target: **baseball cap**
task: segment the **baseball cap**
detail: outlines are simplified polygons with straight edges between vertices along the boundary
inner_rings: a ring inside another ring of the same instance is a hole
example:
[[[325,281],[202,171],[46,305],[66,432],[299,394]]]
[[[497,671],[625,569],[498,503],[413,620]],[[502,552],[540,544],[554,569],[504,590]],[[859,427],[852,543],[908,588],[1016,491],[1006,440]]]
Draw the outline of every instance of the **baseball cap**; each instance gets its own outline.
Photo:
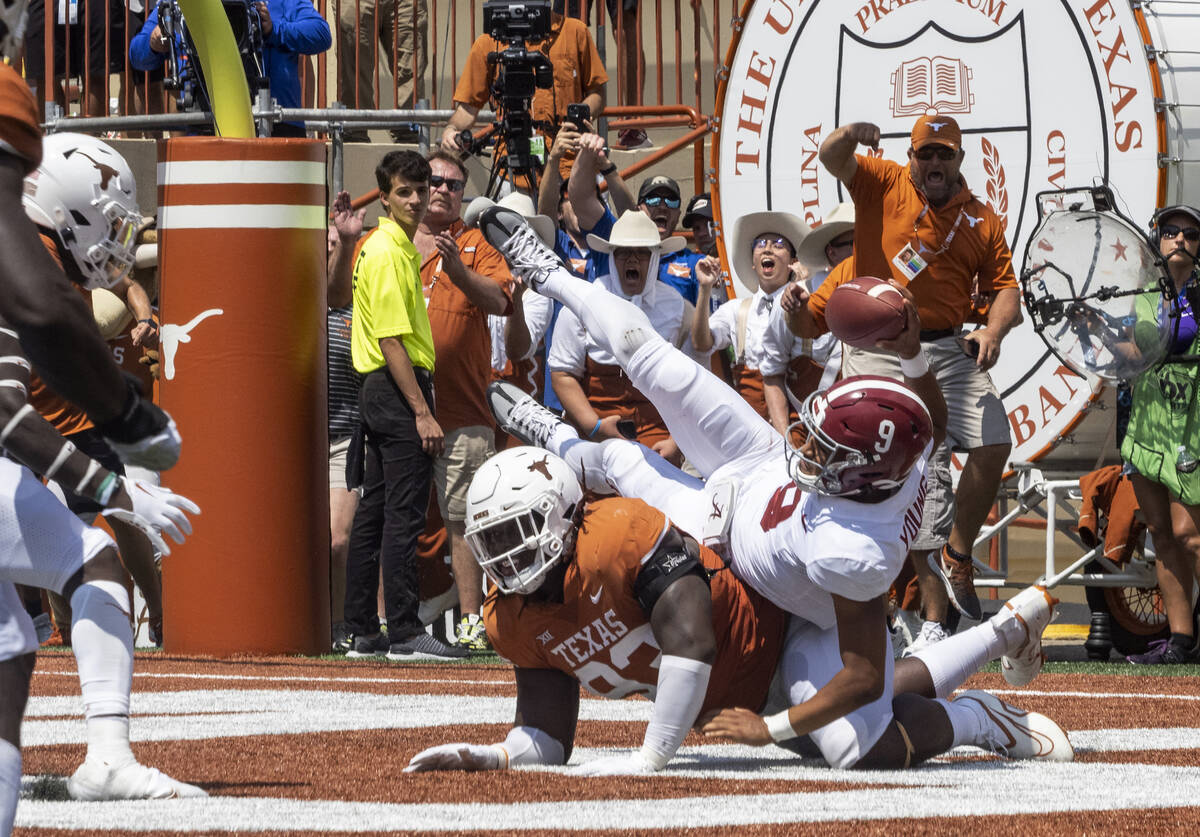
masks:
[[[1152,219],[1152,227],[1157,228],[1161,223],[1162,219],[1175,214],[1181,214],[1190,218],[1200,227],[1200,211],[1188,205],[1173,205],[1157,210]]]
[[[682,221],[683,226],[690,226],[700,219],[713,220],[713,214],[710,193],[700,193],[693,196],[688,203]]]
[[[918,150],[928,144],[939,144],[947,146],[956,151],[960,149],[961,143],[961,130],[957,122],[952,117],[936,114],[931,115],[927,114],[920,117],[913,127],[911,137],[911,145],[914,150]]]
[[[672,178],[662,175],[657,175],[649,178],[642,183],[639,189],[637,201],[640,204],[648,194],[657,191],[668,191],[675,199],[680,199],[680,190],[677,182]]]

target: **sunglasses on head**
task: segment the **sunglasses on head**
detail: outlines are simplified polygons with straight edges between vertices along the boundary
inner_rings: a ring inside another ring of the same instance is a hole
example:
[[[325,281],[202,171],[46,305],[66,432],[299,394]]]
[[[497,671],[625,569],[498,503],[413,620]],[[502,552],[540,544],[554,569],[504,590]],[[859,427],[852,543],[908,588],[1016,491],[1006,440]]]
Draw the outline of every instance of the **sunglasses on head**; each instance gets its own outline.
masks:
[[[932,160],[935,156],[942,161],[950,161],[954,159],[958,152],[948,146],[936,145],[934,146],[926,146],[914,152],[914,156],[919,160],[924,161]]]
[[[431,174],[429,181],[431,191],[445,185],[449,192],[461,192],[465,187],[465,180],[453,178],[448,178]]]
[[[1182,232],[1186,241],[1191,242],[1195,242],[1200,241],[1200,228],[1194,227],[1182,227],[1172,224],[1168,224],[1159,228],[1159,235],[1161,239],[1171,239],[1176,237]]]
[[[654,207],[664,205],[669,208],[676,209],[680,207],[681,203],[680,198],[672,198],[661,196],[654,195],[645,197],[642,202],[647,206]]]
[[[754,240],[752,247],[753,251],[770,246],[777,246],[791,250],[791,245],[787,238],[780,236],[760,236]]]

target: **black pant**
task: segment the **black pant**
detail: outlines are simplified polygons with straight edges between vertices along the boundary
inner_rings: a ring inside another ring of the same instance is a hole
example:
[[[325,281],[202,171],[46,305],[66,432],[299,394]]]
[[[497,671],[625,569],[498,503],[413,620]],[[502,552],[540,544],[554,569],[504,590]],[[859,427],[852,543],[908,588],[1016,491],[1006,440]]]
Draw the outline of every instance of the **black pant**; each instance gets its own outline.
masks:
[[[418,614],[420,595],[416,553],[417,540],[424,528],[434,459],[424,453],[411,408],[385,368],[368,374],[361,384],[359,403],[366,434],[363,494],[356,511],[350,537],[347,565],[345,618],[350,633],[367,636],[379,631],[376,601],[381,564],[388,630],[392,642],[403,641],[423,630]],[[431,377],[425,370],[417,368],[417,380],[432,411],[433,400]]]

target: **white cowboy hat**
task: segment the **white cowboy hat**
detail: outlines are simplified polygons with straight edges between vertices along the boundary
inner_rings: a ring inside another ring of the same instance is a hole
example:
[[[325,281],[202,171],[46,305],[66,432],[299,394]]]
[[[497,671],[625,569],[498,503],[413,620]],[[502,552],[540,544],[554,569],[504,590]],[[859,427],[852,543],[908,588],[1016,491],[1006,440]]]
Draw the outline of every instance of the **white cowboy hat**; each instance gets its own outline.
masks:
[[[850,202],[842,202],[837,205],[805,239],[798,249],[797,258],[811,270],[817,271],[826,270],[828,266],[824,248],[835,238],[854,229],[855,221],[854,205]]]
[[[120,336],[133,318],[124,301],[107,289],[95,289],[90,292],[94,318],[102,336],[106,341],[110,341]]]
[[[776,233],[789,240],[798,253],[801,245],[810,232],[810,227],[798,217],[786,212],[767,211],[747,214],[737,218],[733,224],[731,237],[726,238],[727,247],[732,243],[732,267],[738,280],[752,292],[757,291],[759,283],[753,264],[753,242],[760,236],[767,233]]]
[[[495,202],[484,196],[478,197],[471,201],[462,216],[464,223],[469,227],[475,227],[479,216],[483,211],[493,206],[500,206],[514,211],[523,216],[542,242],[548,247],[553,248],[556,242],[557,223],[547,216],[538,214],[531,198],[523,193],[514,191]]]
[[[682,236],[671,236],[661,239],[656,225],[652,219],[639,209],[632,209],[624,212],[613,226],[607,240],[593,234],[588,234],[587,241],[590,248],[605,253],[612,253],[618,248],[643,248],[659,253],[673,253],[684,248],[686,242]]]

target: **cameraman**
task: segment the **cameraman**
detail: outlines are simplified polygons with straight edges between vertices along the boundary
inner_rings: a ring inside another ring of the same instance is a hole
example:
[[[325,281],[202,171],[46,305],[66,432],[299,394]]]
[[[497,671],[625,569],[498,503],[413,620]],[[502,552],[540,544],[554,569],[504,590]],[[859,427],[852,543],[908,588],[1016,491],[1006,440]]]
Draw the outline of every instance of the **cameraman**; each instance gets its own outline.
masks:
[[[331,31],[327,23],[316,10],[311,0],[260,0],[253,3],[245,2],[247,14],[256,9],[260,20],[263,39],[263,72],[270,81],[271,95],[282,108],[302,108],[299,56],[319,54],[329,49],[332,43]],[[155,4],[140,31],[129,44],[130,62],[135,69],[146,71],[157,69],[165,62],[168,49],[167,39],[159,26],[159,9]],[[274,136],[304,137],[304,124],[280,122],[273,127]],[[181,33],[175,33],[176,56],[184,56]],[[226,7],[244,5],[235,1],[223,3]]]
[[[536,89],[530,109],[536,132],[545,139],[547,151],[561,124],[566,121],[568,104],[579,103],[587,105],[593,118],[603,109],[603,91],[608,77],[587,27],[581,21],[555,13],[551,17],[551,33],[541,41],[525,41],[525,49],[544,55],[553,66],[553,86],[548,89]],[[459,154],[463,151],[457,140],[458,134],[471,128],[480,109],[489,101],[498,66],[487,61],[490,53],[503,51],[507,45],[484,33],[472,45],[454,93],[455,111],[443,133],[441,144],[448,151]],[[565,157],[560,167],[564,178],[569,174],[570,164]],[[494,109],[500,104],[492,101]]]

